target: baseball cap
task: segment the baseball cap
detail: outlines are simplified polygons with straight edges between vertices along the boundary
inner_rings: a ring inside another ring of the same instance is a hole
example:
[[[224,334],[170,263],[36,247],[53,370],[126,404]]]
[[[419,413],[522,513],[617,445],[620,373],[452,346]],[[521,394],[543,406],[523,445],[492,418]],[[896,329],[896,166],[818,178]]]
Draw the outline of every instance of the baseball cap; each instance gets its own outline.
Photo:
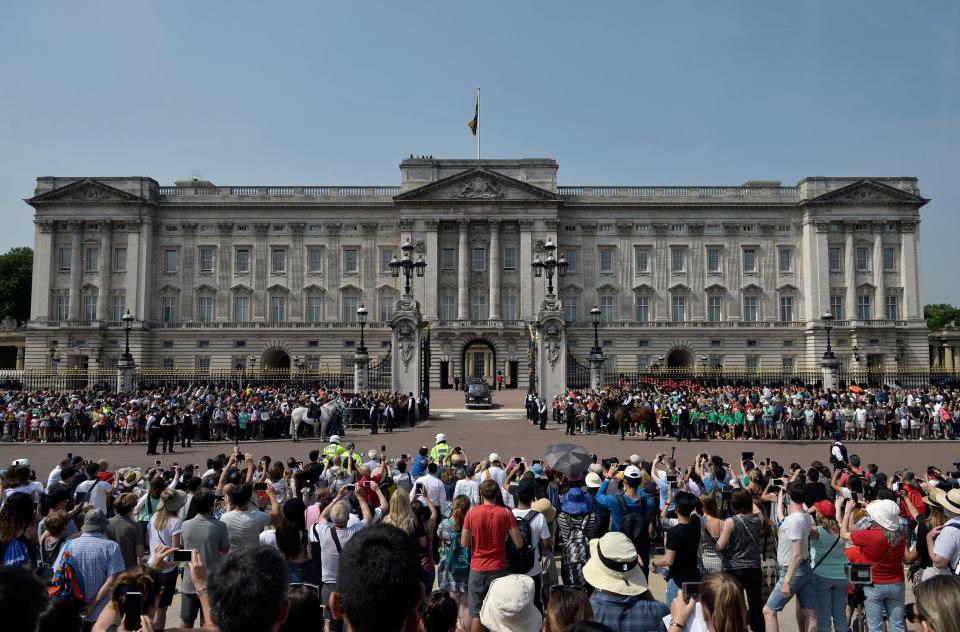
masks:
[[[487,462],[492,463],[500,461],[500,457],[498,453],[493,452],[489,454],[488,460],[489,461]]]
[[[836,510],[835,505],[828,500],[822,500],[814,503],[814,507],[820,512],[820,514],[827,518],[836,518]]]
[[[641,472],[639,468],[633,465],[626,467],[623,474],[625,478],[637,479],[641,479]]]
[[[630,455],[629,460],[632,464],[637,465],[641,464],[641,457],[637,454],[634,454]]]

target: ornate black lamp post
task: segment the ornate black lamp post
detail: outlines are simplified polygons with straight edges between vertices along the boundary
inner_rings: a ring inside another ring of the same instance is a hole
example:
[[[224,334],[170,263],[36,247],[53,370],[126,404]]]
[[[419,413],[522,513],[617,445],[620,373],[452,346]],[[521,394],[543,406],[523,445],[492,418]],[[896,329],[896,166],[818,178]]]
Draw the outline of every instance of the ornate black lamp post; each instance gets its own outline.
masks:
[[[367,350],[365,346],[364,331],[368,315],[368,311],[362,303],[357,310],[357,318],[360,325],[361,333],[360,345],[357,349],[357,353],[367,353]]]
[[[557,248],[552,239],[548,239],[543,248],[545,253],[545,257],[542,261],[539,255],[536,256],[532,264],[535,278],[541,278],[546,271],[547,281],[547,296],[551,298],[554,294],[553,278],[555,274],[559,277],[565,277],[568,265],[563,253],[557,260],[555,253]]]
[[[132,365],[134,361],[130,350],[129,343],[130,333],[132,329],[135,318],[128,309],[122,317],[123,328],[125,333],[125,350],[123,356],[123,362],[127,365]]]
[[[411,256],[414,247],[408,238],[401,248],[403,252],[402,258],[398,260],[396,256],[389,262],[393,277],[399,277],[401,269],[405,277],[405,281],[404,296],[410,296],[412,291],[411,279],[414,274],[418,277],[422,279],[427,264],[423,259],[422,255],[414,262]]]
[[[827,344],[825,353],[823,355],[823,360],[831,360],[837,358],[832,350],[830,333],[832,328],[831,324],[834,319],[834,315],[830,312],[825,312],[821,317],[821,319],[824,323],[826,334],[826,340]]]
[[[601,309],[595,304],[590,311],[592,320],[594,335],[594,344],[591,353],[602,355],[602,350],[599,344],[598,335],[598,329],[601,318]]]

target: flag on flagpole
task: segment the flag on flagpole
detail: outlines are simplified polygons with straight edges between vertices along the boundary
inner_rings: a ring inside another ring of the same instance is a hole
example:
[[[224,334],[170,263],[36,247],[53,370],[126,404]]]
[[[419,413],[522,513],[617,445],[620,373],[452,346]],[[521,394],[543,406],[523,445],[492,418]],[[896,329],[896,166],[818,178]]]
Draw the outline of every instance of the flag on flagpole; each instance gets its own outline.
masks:
[[[475,137],[478,133],[479,117],[479,88],[478,91],[475,107],[475,113],[473,118],[468,122],[468,126],[471,130],[472,133]]]

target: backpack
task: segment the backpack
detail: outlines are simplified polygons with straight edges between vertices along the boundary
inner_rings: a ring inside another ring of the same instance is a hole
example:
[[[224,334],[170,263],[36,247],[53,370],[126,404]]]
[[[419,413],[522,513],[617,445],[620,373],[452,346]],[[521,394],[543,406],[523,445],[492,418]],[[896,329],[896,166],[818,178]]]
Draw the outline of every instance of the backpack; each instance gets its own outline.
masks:
[[[588,516],[570,517],[571,526],[569,536],[564,544],[561,571],[563,575],[563,583],[581,586],[585,585],[582,573],[582,567],[589,558],[589,546],[583,527],[590,517]]]
[[[57,558],[61,549],[65,546],[66,538],[61,538],[56,540],[54,548],[47,552],[42,543],[39,550],[39,561],[35,573],[45,585],[49,586],[53,577],[53,565]]]
[[[0,544],[0,566],[5,566],[22,567],[29,563],[31,566],[35,566],[35,558],[31,547],[26,540],[25,536],[21,535],[11,540],[5,544]]]
[[[649,548],[648,520],[647,503],[644,498],[642,507],[638,509],[628,507],[622,494],[617,495],[617,500],[623,513],[623,517],[621,520],[619,531],[628,537],[639,552]]]
[[[79,568],[70,551],[70,541],[64,547],[61,553],[61,564],[53,568],[53,573],[48,592],[51,597],[74,600],[83,603],[87,601],[83,589],[83,580]]]
[[[454,575],[462,576],[468,574],[470,567],[471,551],[469,547],[465,548],[461,546],[460,536],[461,532],[453,532],[451,543],[445,547],[443,560],[445,571]]]
[[[508,537],[506,547],[508,571],[513,574],[526,574],[534,567],[535,555],[538,549],[534,542],[531,527],[531,522],[538,512],[530,510],[524,516],[517,518],[517,524],[523,544],[518,549]]]

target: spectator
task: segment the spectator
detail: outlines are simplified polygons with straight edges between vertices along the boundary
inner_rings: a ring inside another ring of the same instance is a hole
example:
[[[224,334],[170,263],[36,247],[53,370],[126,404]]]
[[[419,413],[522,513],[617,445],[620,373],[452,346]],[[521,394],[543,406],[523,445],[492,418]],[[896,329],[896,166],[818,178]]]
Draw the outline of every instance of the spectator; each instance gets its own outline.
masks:
[[[943,526],[933,529],[927,536],[928,547],[931,552],[930,556],[934,566],[939,574],[957,574],[960,569],[960,490],[952,489],[945,494],[939,495],[941,505],[948,520]]]
[[[167,547],[180,548],[181,540],[182,521],[179,516],[179,512],[187,500],[185,492],[173,489],[165,489],[161,495],[160,504],[157,511],[148,526],[148,543],[151,556],[150,565],[158,565],[161,557],[158,553],[159,547]],[[163,588],[160,603],[154,618],[154,625],[161,630],[165,629],[166,611],[171,604],[176,591],[177,572],[178,568],[175,564],[168,564],[162,569],[163,577]]]
[[[215,501],[214,493],[210,489],[202,488],[194,496],[192,506],[196,513],[194,517],[183,522],[180,535],[182,548],[186,550],[197,550],[208,572],[213,572],[218,569],[224,556],[228,553],[230,545],[227,527],[220,521],[211,517]],[[192,628],[201,609],[200,599],[190,573],[184,572],[180,590],[181,596],[180,619],[182,628]]]
[[[421,573],[416,546],[410,538],[398,529],[389,525],[381,524],[361,532],[344,545],[341,560],[341,573],[329,603],[335,620],[344,620],[353,632],[397,632],[417,629],[418,610],[424,599],[420,579]]]
[[[914,625],[917,632],[960,632],[960,578],[955,575],[934,577],[920,584],[914,594],[916,603],[907,605],[907,619]]]
[[[109,483],[98,478],[99,466],[95,461],[87,464],[84,470],[87,478],[76,487],[75,496],[78,502],[85,497],[87,502],[91,504],[105,515],[108,515],[109,511],[112,506],[113,500],[112,494],[113,488]]]
[[[821,632],[829,632],[832,628],[836,632],[846,632],[848,628],[846,613],[846,608],[849,584],[846,574],[847,560],[838,522],[836,507],[829,500],[822,500],[813,504],[815,521],[818,537],[812,540],[810,545],[814,587],[816,591],[816,604],[818,627]]]
[[[323,614],[319,587],[314,584],[304,583],[291,584],[288,593],[289,608],[286,620],[280,627],[280,632],[302,632],[315,626],[322,620]]]
[[[275,546],[282,552],[288,563],[289,579],[291,583],[300,583],[312,581],[311,570],[311,563],[308,551],[308,539],[305,522],[305,504],[299,499],[291,499],[283,504],[280,518],[275,530],[262,532],[260,536],[260,543]]]
[[[35,509],[33,501],[27,493],[17,492],[8,497],[0,510],[0,558],[0,565],[22,567],[32,570],[37,567],[36,551],[35,530],[31,528],[35,519]]]
[[[498,500],[502,500],[500,485],[492,477],[481,482],[479,489],[483,504],[472,508],[467,512],[461,535],[461,544],[464,548],[471,547],[470,572],[468,582],[468,596],[472,632],[480,632],[481,628],[480,616],[482,605],[491,584],[494,580],[507,574],[507,566],[505,542],[508,535],[515,546],[520,548],[523,544],[513,513],[498,504]]]
[[[438,528],[438,534],[442,542],[438,585],[440,589],[456,602],[460,611],[459,617],[461,621],[466,621],[469,628],[469,615],[463,597],[468,591],[469,565],[469,550],[463,549],[460,545],[460,540],[464,519],[471,505],[469,498],[463,495],[458,495],[453,499],[451,517],[442,520]]]
[[[443,482],[437,477],[438,465],[436,462],[431,462],[427,467],[427,473],[416,480],[416,485],[421,489],[420,496],[428,496],[431,503],[442,513],[445,509],[447,503],[445,489]]]
[[[602,482],[596,496],[596,502],[611,513],[610,530],[619,531],[626,514],[637,513],[641,514],[644,524],[648,523],[654,506],[654,500],[640,488],[642,477],[641,469],[634,465],[628,466],[623,472],[624,490],[622,494],[607,494],[611,483],[616,487],[616,476],[618,472],[619,464],[613,463],[607,472],[607,479]],[[644,535],[641,541],[633,543],[638,547],[645,569],[649,564],[649,541]]]
[[[444,590],[439,590],[431,593],[421,615],[422,632],[454,632],[458,629],[459,605],[457,600]]]
[[[210,615],[219,632],[277,632],[286,619],[289,611],[287,565],[279,551],[273,547],[255,546],[233,550],[223,558],[220,568],[210,573],[206,585],[197,588],[209,590]]]
[[[115,628],[121,621],[121,615],[124,611],[124,603],[128,592],[139,592],[142,596],[142,616],[151,624],[159,605],[163,588],[163,582],[162,573],[155,568],[144,566],[139,566],[120,575],[113,589],[110,603],[104,608],[93,627],[92,632],[105,632]]]
[[[562,543],[561,568],[561,576],[563,584],[569,586],[586,586],[583,574],[583,567],[589,557],[589,542],[598,535],[599,527],[597,515],[591,511],[594,501],[584,489],[574,485],[565,492],[560,503],[561,511],[557,518],[559,539]]]
[[[228,529],[231,550],[259,546],[259,534],[263,528],[279,521],[281,510],[273,486],[268,484],[266,489],[266,493],[271,505],[270,513],[264,512],[251,503],[253,496],[253,489],[250,483],[242,483],[230,489],[229,498],[233,509],[224,513],[221,519]]]
[[[107,538],[105,532],[109,524],[106,517],[99,509],[91,509],[85,514],[80,536],[70,541],[62,549],[54,565],[55,570],[62,567],[65,553],[69,552],[81,580],[81,588],[84,599],[83,613],[85,622],[92,624],[107,605],[116,579],[125,569],[123,557],[118,544]]]
[[[114,504],[116,515],[109,519],[106,532],[108,537],[119,544],[125,567],[128,570],[138,565],[140,559],[144,553],[144,537],[140,525],[131,516],[137,502],[136,494],[131,493],[125,493],[120,495]]]
[[[632,542],[621,532],[609,532],[601,538],[590,541],[590,558],[583,570],[585,579],[596,590],[590,600],[596,622],[604,624],[619,632],[644,632],[662,629],[662,619],[670,613],[670,608],[664,603],[655,600],[649,590],[640,563],[638,552]]]
[[[684,630],[691,617],[699,610],[705,627],[710,632],[741,632],[747,629],[748,618],[746,604],[741,586],[733,577],[722,573],[709,575],[702,584],[699,603],[694,599],[687,600],[684,595],[678,594],[671,604],[670,626],[667,632],[676,632]]]
[[[543,604],[541,596],[543,568],[541,558],[541,552],[552,548],[552,542],[550,530],[545,516],[533,510],[531,506],[535,498],[535,484],[532,478],[524,478],[519,484],[517,490],[517,507],[513,511],[514,516],[518,521],[525,520],[528,524],[531,540],[534,547],[533,565],[526,574],[534,581],[534,603],[539,613],[543,613]]]
[[[725,556],[726,571],[739,581],[746,593],[749,610],[750,629],[754,632],[764,632],[765,625],[763,612],[761,558],[763,551],[761,540],[765,541],[768,535],[769,527],[764,520],[760,509],[754,503],[751,493],[746,489],[734,489],[730,503],[733,516],[726,519],[716,546]]]
[[[480,619],[483,626],[492,632],[523,632],[539,630],[542,624],[542,616],[534,604],[536,588],[533,578],[527,575],[509,574],[492,581],[482,607]]]
[[[373,524],[373,515],[368,505],[357,490],[351,490],[347,487],[342,487],[333,502],[324,509],[320,516],[318,527],[311,532],[310,537],[320,546],[321,552],[322,583],[321,602],[325,604],[331,604],[330,596],[336,589],[339,574],[340,560],[345,544],[361,531]],[[350,503],[345,500],[346,496],[351,491],[357,499],[364,519],[351,526],[347,527],[350,517]],[[332,607],[325,609],[325,615],[329,621],[329,632],[338,632],[343,629],[343,620]]]
[[[562,632],[571,624],[579,622],[592,622],[594,618],[593,610],[585,589],[578,586],[569,586],[557,585],[551,591],[546,606],[544,618],[543,632]]]
[[[777,507],[778,517],[781,513],[785,494],[788,499],[788,513],[779,526],[777,558],[780,569],[780,577],[763,610],[767,632],[777,632],[779,628],[777,615],[796,594],[798,601],[800,630],[814,631],[816,624],[816,598],[809,561],[809,541],[814,520],[804,509],[804,484],[796,480],[788,485],[786,490],[781,489],[778,495]]]
[[[49,602],[43,584],[27,569],[15,567],[0,567],[0,613],[3,613],[3,627],[6,632],[35,632],[38,618]]]
[[[878,500],[867,505],[867,511],[874,523],[869,529],[856,530],[853,520],[855,502],[847,499],[841,524],[841,537],[861,549],[859,559],[873,567],[873,584],[864,587],[865,607],[869,630],[883,630],[885,612],[889,632],[903,632],[905,596],[903,565],[905,546],[905,537],[900,527],[899,506],[893,500]]]
[[[65,532],[66,526],[70,523],[69,514],[62,510],[54,510],[48,513],[45,523],[45,527],[40,537],[39,544],[39,558],[38,573],[45,582],[49,582],[52,577],[53,564],[58,556],[68,537]]]
[[[691,493],[679,491],[674,499],[677,516],[677,524],[669,529],[665,538],[665,553],[662,557],[651,561],[652,568],[669,567],[667,578],[666,601],[671,603],[684,582],[700,582],[700,571],[698,565],[698,555],[701,527],[699,519],[690,520],[697,507],[697,498]],[[666,504],[663,511],[666,518]]]

